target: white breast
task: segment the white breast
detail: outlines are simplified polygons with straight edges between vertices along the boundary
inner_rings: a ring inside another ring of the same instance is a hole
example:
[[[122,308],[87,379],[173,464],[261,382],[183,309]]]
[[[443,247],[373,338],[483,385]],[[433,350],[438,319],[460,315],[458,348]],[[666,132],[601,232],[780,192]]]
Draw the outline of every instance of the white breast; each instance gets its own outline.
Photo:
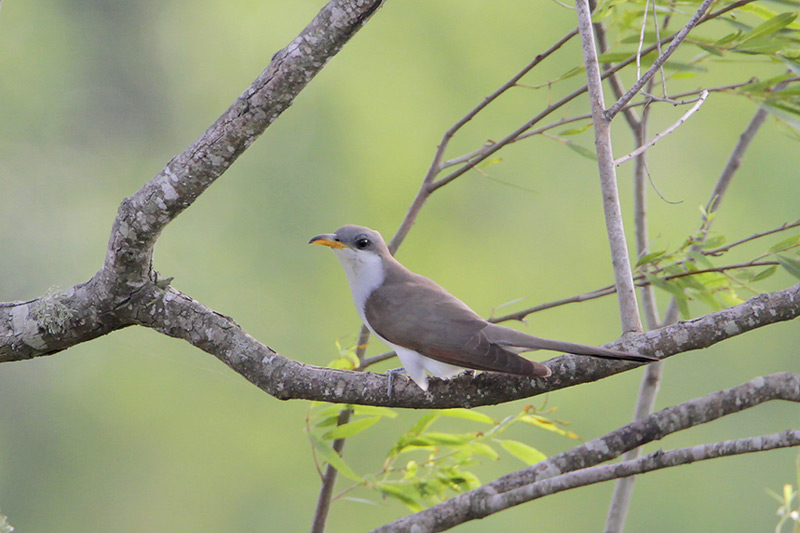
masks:
[[[363,322],[368,325],[365,316],[364,308],[367,299],[373,291],[383,283],[385,276],[384,266],[381,259],[377,254],[365,252],[359,253],[349,249],[335,249],[335,254],[342,265],[349,283],[354,303],[358,313]]]
[[[354,303],[361,320],[375,336],[396,352],[407,373],[423,390],[427,390],[428,384],[427,371],[438,377],[444,378],[452,376],[460,372],[462,368],[430,359],[412,350],[393,344],[377,334],[367,321],[365,314],[365,304],[371,293],[383,283],[385,278],[385,270],[381,258],[376,254],[368,252],[360,252],[347,248],[333,250],[342,265],[349,283]]]

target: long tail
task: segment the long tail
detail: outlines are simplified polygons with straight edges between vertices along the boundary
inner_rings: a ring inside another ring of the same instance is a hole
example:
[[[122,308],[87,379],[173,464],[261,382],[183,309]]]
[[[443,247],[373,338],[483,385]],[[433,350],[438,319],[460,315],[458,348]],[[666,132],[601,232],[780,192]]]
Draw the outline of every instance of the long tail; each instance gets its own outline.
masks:
[[[515,330],[494,324],[490,324],[483,331],[487,338],[492,342],[501,346],[506,346],[522,348],[529,350],[543,349],[566,353],[618,360],[625,360],[639,362],[648,362],[659,361],[657,357],[585,345],[581,344],[535,337]]]

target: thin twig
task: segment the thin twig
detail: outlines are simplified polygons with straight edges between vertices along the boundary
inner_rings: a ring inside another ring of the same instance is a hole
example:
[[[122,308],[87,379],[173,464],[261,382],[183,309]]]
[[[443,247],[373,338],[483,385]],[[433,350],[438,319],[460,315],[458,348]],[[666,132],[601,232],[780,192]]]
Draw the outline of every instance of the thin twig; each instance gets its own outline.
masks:
[[[673,132],[687,121],[689,117],[698,111],[705,101],[709,93],[704,90],[701,94],[694,106],[685,113],[673,124],[661,132],[657,134],[649,141],[641,145],[635,150],[628,154],[614,161],[615,166],[619,166],[642,153],[654,145],[662,139]]]
[[[311,533],[321,533],[325,530],[325,525],[330,507],[331,497],[337,476],[338,470],[329,463],[324,474],[312,523]],[[343,409],[339,414],[337,421],[337,426],[343,425],[349,422],[352,411],[351,409]],[[341,454],[346,440],[342,438],[334,441],[332,446],[335,453]]]
[[[440,186],[435,186],[434,180],[444,167],[442,163],[443,156],[450,141],[457,131],[471,120],[481,111],[505,92],[516,84],[522,77],[548,57],[554,53],[577,34],[577,29],[570,32],[543,53],[536,56],[533,61],[511,78],[458,121],[445,132],[438,146],[428,171],[418,192],[404,219],[389,244],[390,251],[394,253],[405,238],[427,199]]]
[[[585,293],[537,305],[514,313],[492,318],[488,321],[496,323],[514,320],[523,321],[528,316],[537,312],[572,303],[576,303],[590,300],[616,293],[615,285],[609,285],[604,287]],[[752,261],[744,263],[683,272],[666,276],[660,279],[667,281],[679,278],[710,273],[722,273],[732,270],[762,266],[778,265],[778,261]],[[640,288],[652,285],[643,274],[634,277],[635,286]]]
[[[800,218],[796,221],[791,223],[785,223],[779,227],[759,233],[754,234],[750,236],[731,243],[731,244],[710,250],[706,250],[702,252],[704,255],[713,256],[718,256],[727,251],[735,247],[749,242],[756,239],[789,229],[800,226]]]
[[[605,118],[610,121],[644,86],[655,74],[686,38],[691,30],[703,19],[703,16],[713,1],[714,0],[704,0],[702,4],[688,22],[674,37],[667,48],[654,62],[651,66],[616,103],[609,108],[605,113]]]
[[[588,87],[584,85],[552,104],[501,140],[494,143],[485,151],[449,174],[435,181],[430,181],[429,188],[432,191],[448,184],[477,165],[508,144],[513,142],[544,118],[586,92]],[[714,19],[738,7],[751,3],[756,0],[742,0],[703,17],[697,25],[701,24]],[[601,78],[605,80],[635,61],[635,56],[632,55],[627,59],[611,67],[604,72]],[[645,55],[655,50],[661,45],[672,41],[678,34],[673,34],[659,41],[658,45],[652,45],[643,51]],[[735,84],[732,88],[746,84]]]

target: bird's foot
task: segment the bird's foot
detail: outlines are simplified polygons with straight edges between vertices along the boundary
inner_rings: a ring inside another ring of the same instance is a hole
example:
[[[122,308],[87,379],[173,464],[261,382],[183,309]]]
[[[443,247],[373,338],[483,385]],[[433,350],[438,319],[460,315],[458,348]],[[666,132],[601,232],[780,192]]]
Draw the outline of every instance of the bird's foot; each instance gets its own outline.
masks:
[[[400,375],[405,375],[406,379],[411,380],[404,367],[398,367],[400,368],[391,369],[386,371],[386,375],[388,375],[388,387],[387,394],[390,399],[392,396],[393,386],[395,375],[402,374]]]

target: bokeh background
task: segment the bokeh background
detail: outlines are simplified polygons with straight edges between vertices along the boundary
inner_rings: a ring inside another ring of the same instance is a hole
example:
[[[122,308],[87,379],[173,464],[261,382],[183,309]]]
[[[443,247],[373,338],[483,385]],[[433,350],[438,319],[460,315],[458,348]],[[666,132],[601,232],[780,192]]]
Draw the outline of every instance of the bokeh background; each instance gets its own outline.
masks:
[[[286,356],[322,366],[336,357],[335,342],[352,343],[359,326],[341,268],[328,250],[305,245],[309,238],[351,222],[371,226],[391,236],[414,196],[444,130],[575,24],[573,12],[553,2],[390,1],[301,94],[290,109],[193,206],[166,229],[156,248],[155,267],[182,291],[237,320],[248,332]],[[320,8],[322,1],[139,2],[46,0],[39,2],[3,2],[0,27],[0,301],[23,300],[87,280],[100,267],[116,207],[186,147],[235,99]],[[307,402],[280,402],[259,391],[208,354],[149,330],[131,327],[50,357],[0,366],[0,509],[21,532],[152,531],[305,531],[309,527],[319,485],[304,427]],[[537,138],[508,148],[486,177],[473,171],[433,195],[398,255],[410,268],[431,276],[486,316],[504,302],[508,311],[594,289],[612,280],[595,164],[551,139]],[[795,449],[708,462],[659,472],[638,479],[628,525],[630,531],[763,531],[775,528],[777,503],[765,493],[795,480]],[[651,152],[650,173],[667,202],[651,192],[651,232],[657,248],[677,247],[697,226],[700,211],[737,137],[756,109],[755,102],[714,93],[701,111]],[[779,371],[799,371],[797,323],[782,323],[667,361],[659,408]],[[714,227],[731,241],[798,218],[798,147],[770,118],[752,145]],[[629,421],[642,373],[638,371],[515,404],[481,409],[499,418],[528,404],[553,406],[582,438],[594,438]],[[602,484],[550,497],[462,527],[459,531],[596,531],[602,529],[613,484]],[[619,336],[619,321],[613,297],[536,314],[519,327],[543,336],[599,344]],[[576,78],[547,89],[517,89],[453,142],[452,157],[503,136],[580,81]],[[647,448],[651,451],[797,428],[798,406],[773,403],[670,437]],[[348,442],[345,457],[360,473],[378,470],[390,445],[421,413],[406,412]],[[400,503],[337,501],[329,518],[328,532],[362,531],[408,513]],[[712,63],[713,72],[669,82],[673,92],[780,71],[756,59],[734,64],[726,60]],[[581,62],[575,41],[525,80],[532,86],[556,78]],[[552,455],[573,445],[572,441],[522,427],[512,435]],[[485,482],[522,466],[513,456],[475,468]],[[618,171],[627,224],[631,223],[630,165]],[[654,111],[653,133],[684,111],[667,105]],[[618,155],[630,150],[630,136],[620,119],[615,128]],[[757,288],[775,291],[798,281],[781,273]],[[585,98],[560,111],[553,119],[588,112]],[[774,241],[754,244],[733,259],[752,257]],[[591,131],[574,138],[591,149]],[[722,29],[703,28],[702,34],[721,36]],[[696,303],[695,315],[709,311]]]

